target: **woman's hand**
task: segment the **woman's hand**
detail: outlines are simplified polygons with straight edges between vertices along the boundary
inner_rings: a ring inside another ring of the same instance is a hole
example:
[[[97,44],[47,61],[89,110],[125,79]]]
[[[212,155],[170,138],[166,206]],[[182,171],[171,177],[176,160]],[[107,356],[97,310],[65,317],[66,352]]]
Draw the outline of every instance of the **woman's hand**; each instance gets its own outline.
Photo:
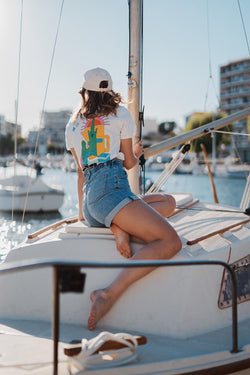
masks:
[[[141,155],[142,156],[144,152],[142,141],[141,139],[140,141],[139,141],[133,145],[133,151],[135,156],[139,159]]]
[[[139,141],[133,145],[132,144],[132,138],[127,138],[129,139],[121,139],[121,143],[120,150],[124,155],[125,156],[125,160],[123,162],[123,166],[128,170],[132,168],[138,163],[138,159],[144,152],[143,148],[142,141]]]
[[[78,222],[79,221],[85,221],[85,219],[82,212],[79,212]]]

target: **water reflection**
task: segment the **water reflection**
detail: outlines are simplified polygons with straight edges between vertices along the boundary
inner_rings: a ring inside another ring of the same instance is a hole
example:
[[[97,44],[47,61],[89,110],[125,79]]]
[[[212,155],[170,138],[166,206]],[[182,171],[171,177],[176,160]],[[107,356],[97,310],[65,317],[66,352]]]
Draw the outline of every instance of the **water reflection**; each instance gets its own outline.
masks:
[[[56,221],[61,220],[62,216],[60,212],[46,213],[29,213],[25,214],[24,219],[22,213],[14,213],[13,220],[12,219],[12,214],[8,212],[0,212],[1,217],[0,218],[0,261],[8,252],[8,251],[17,246],[20,242],[24,241],[27,235],[43,227],[50,225],[51,221]]]

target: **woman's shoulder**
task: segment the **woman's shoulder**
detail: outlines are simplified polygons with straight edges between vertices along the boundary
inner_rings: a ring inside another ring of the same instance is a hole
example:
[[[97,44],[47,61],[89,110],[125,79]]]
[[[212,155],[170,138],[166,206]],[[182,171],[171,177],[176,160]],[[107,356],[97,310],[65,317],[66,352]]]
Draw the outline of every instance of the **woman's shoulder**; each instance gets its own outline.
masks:
[[[126,118],[130,118],[131,116],[130,112],[125,106],[121,105],[120,104],[117,110],[117,117],[120,117],[126,119]]]
[[[67,124],[67,126],[73,126],[77,124],[78,123],[80,123],[82,119],[81,120],[81,115],[78,113],[73,113],[70,118]]]

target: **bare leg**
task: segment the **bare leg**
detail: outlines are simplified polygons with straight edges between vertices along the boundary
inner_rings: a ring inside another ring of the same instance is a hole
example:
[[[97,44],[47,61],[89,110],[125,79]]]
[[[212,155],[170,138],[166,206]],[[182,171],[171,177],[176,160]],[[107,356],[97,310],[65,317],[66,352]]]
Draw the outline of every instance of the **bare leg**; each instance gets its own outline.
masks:
[[[153,193],[151,194],[142,196],[142,199],[159,213],[165,218],[169,217],[174,211],[176,207],[176,202],[173,196],[170,195],[165,193]]]
[[[113,233],[115,237],[117,250],[121,253],[120,254],[126,258],[130,258],[132,254],[131,252],[130,243],[130,235],[115,224],[112,224],[110,228]]]
[[[181,242],[176,232],[165,219],[142,200],[136,200],[125,206],[114,218],[113,223],[126,232],[143,240],[146,244],[133,255],[132,260],[155,260],[172,258],[181,248]],[[90,330],[94,329],[97,323],[110,309],[123,292],[133,283],[151,272],[153,268],[146,267],[144,268],[125,268],[111,284],[107,288],[94,291],[91,295],[92,306],[88,324]]]
[[[143,200],[153,208],[164,217],[168,217],[174,212],[176,205],[175,199],[170,195],[162,193],[157,193],[155,194],[151,194],[140,197]],[[118,226],[113,223],[110,228],[114,234],[116,242],[117,249],[120,253],[120,254],[126,258],[130,258],[132,254],[130,246],[130,237],[128,233],[127,233]]]

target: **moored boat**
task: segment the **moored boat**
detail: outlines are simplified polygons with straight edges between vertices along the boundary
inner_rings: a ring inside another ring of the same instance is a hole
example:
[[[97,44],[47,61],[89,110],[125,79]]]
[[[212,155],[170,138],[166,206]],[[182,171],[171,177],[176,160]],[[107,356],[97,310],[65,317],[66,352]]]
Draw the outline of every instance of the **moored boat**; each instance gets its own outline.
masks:
[[[49,212],[58,211],[61,206],[62,206],[64,198],[64,192],[62,188],[57,186],[49,186],[39,177],[34,177],[26,175],[18,175],[0,179],[0,210],[9,212],[13,210],[16,212]]]

